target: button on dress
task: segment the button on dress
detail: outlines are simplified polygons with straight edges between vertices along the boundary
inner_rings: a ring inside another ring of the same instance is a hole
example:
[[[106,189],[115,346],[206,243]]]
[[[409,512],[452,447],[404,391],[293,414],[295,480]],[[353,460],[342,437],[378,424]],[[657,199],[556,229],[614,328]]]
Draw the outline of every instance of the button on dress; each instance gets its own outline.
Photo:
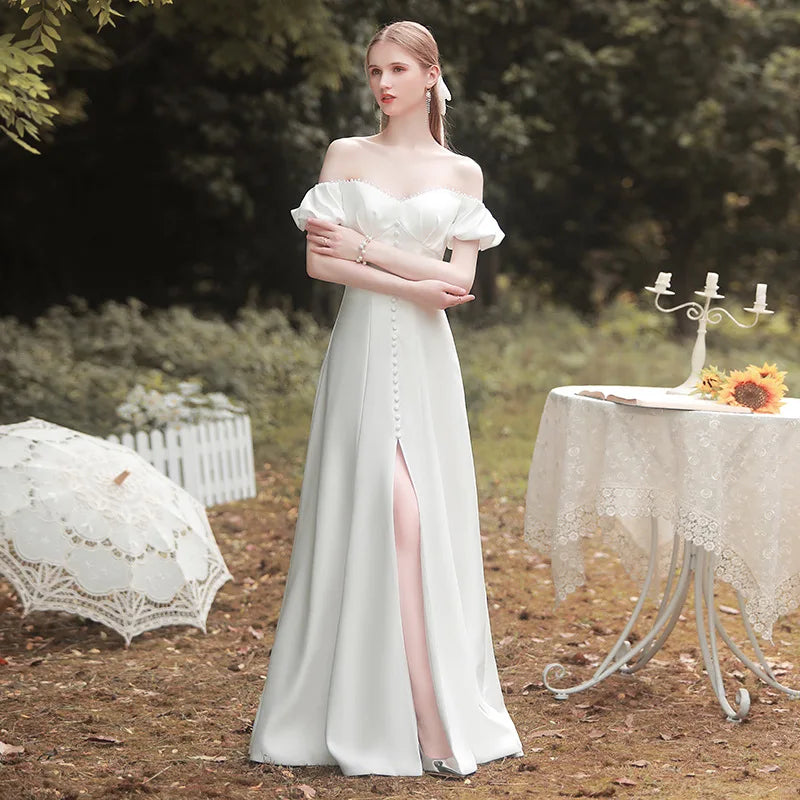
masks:
[[[428,311],[402,298],[346,286],[322,366],[314,406],[292,555],[265,686],[254,724],[250,748],[250,759],[287,765],[338,765],[344,774],[422,775],[416,722],[402,632],[393,523],[393,485],[396,448],[400,443],[419,505],[424,605],[429,658],[440,715],[460,771],[470,772],[480,763],[522,752],[520,740],[504,705],[493,651],[483,573],[476,486],[462,380],[454,342],[445,311]],[[454,239],[479,240],[481,250],[499,244],[505,235],[480,199],[441,186],[398,198],[363,180],[321,182],[310,189],[292,215],[301,231],[310,216],[336,222],[411,252],[441,258]]]

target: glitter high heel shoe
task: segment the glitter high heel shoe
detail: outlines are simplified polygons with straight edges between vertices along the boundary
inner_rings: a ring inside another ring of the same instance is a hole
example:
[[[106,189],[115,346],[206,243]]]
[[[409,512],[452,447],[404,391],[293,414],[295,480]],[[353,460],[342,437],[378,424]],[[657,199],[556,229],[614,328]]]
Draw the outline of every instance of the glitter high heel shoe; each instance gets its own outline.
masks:
[[[428,758],[420,748],[420,755],[424,772],[440,777],[451,778],[459,778],[466,777],[469,773],[463,773],[458,770],[456,759],[452,756],[444,759],[438,758]]]

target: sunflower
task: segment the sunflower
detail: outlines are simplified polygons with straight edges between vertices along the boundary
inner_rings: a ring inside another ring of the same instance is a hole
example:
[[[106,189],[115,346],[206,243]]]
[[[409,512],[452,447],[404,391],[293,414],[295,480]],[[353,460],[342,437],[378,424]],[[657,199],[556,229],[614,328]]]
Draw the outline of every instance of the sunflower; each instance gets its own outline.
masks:
[[[729,405],[747,407],[758,413],[778,413],[782,404],[781,399],[786,389],[780,378],[769,375],[764,376],[758,367],[751,365],[744,370],[732,370],[723,385],[717,397],[718,401]]]
[[[786,371],[779,371],[777,368],[777,364],[768,364],[766,361],[761,368],[756,368],[762,378],[765,377],[770,377],[775,379],[780,385],[781,383],[784,393],[786,390],[786,386],[782,383],[787,373]]]
[[[700,377],[695,386],[696,391],[705,396],[707,395],[716,400],[726,378],[725,374],[716,367],[712,365],[702,370]]]

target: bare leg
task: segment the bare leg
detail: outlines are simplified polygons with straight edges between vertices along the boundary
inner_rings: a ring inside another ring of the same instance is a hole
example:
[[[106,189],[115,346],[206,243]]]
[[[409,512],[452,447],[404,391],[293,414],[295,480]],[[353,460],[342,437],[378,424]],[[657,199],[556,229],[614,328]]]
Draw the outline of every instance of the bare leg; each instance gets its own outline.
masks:
[[[430,667],[426,639],[421,566],[419,510],[415,491],[399,443],[396,449],[393,514],[398,570],[402,627],[420,744],[424,753],[431,758],[446,758],[453,755],[439,714]]]

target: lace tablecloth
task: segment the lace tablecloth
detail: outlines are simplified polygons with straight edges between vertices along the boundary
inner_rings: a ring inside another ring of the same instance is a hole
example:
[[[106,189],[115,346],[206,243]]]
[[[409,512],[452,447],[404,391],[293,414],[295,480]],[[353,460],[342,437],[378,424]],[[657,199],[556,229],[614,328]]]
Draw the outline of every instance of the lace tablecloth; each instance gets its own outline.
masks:
[[[583,389],[596,389],[625,397],[640,396],[653,400],[666,391],[655,387],[567,386],[551,390],[543,412],[529,474],[525,518],[525,539],[536,549],[551,558],[556,600],[561,600],[585,582],[582,539],[599,533],[634,575],[643,574],[650,554],[651,518],[657,517],[660,561],[668,561],[674,534],[716,554],[716,574],[742,593],[751,624],[758,633],[770,640],[775,620],[800,606],[800,399],[789,398],[780,415],[726,413],[714,410],[677,410],[630,406],[576,395]]]

